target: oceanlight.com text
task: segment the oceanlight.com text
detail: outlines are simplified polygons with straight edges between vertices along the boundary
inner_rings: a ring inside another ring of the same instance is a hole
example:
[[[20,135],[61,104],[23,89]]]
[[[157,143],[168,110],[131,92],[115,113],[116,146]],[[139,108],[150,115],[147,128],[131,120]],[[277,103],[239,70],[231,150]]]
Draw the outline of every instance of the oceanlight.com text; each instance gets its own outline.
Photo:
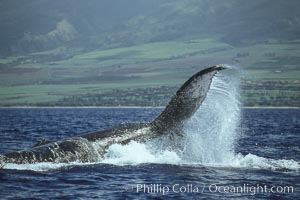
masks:
[[[226,194],[239,193],[243,193],[251,195],[255,195],[261,193],[294,193],[294,186],[286,186],[264,185],[260,184],[252,185],[248,184],[236,185],[232,185],[210,184],[169,184],[171,185],[155,183],[153,184],[134,184],[126,185],[125,189],[128,191],[137,193],[158,194],[166,195],[170,193],[217,193]]]

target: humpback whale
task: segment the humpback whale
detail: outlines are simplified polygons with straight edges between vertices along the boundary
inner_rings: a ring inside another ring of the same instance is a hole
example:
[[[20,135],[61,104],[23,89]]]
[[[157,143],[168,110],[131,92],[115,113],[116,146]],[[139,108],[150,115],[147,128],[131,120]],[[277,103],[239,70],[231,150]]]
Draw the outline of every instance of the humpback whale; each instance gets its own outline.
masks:
[[[126,144],[133,140],[140,142],[145,142],[163,135],[169,137],[182,134],[182,129],[184,125],[193,115],[198,109],[204,100],[210,87],[214,75],[219,71],[225,69],[225,67],[221,65],[216,65],[200,71],[188,79],[179,89],[159,116],[151,122],[146,124],[136,124],[126,125],[102,131],[87,133],[73,137],[54,142],[44,141],[39,142],[30,149],[0,154],[0,168],[2,168],[8,163],[20,164],[46,162],[58,163],[81,162],[95,162],[101,160],[111,145],[116,143],[121,144]]]

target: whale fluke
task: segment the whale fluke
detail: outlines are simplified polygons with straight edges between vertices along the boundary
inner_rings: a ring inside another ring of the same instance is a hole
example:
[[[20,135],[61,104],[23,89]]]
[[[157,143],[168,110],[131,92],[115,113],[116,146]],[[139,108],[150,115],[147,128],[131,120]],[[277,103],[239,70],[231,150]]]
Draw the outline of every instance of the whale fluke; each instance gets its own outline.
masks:
[[[223,66],[218,65],[204,69],[197,73],[184,83],[172,98],[164,110],[153,122],[146,124],[142,124],[128,125],[97,132],[88,133],[54,142],[43,140],[39,142],[31,149],[12,152],[0,155],[0,169],[4,167],[6,163],[12,163],[19,164],[45,162],[62,163],[78,161],[79,162],[95,162],[103,158],[109,147],[114,143],[125,144],[133,140],[143,142],[150,140],[161,135],[180,134],[182,133],[182,128],[185,122],[192,117],[204,100],[211,85],[212,79],[217,72],[226,68]]]
[[[171,129],[181,129],[185,121],[189,119],[198,109],[204,100],[211,85],[212,79],[217,72],[221,70],[225,69],[225,67],[221,65],[217,65],[205,69],[195,74],[183,84],[170,101],[163,112],[152,122],[152,126],[156,128],[160,132],[164,132]]]

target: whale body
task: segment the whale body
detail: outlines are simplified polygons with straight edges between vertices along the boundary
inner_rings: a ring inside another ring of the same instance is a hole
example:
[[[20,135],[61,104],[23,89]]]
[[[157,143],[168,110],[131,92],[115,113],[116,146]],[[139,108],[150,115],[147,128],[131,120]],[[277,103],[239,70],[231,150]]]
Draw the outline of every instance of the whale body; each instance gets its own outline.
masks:
[[[193,115],[198,109],[204,100],[210,87],[214,75],[219,71],[225,69],[225,67],[221,65],[216,65],[200,71],[192,76],[183,84],[172,98],[164,110],[156,119],[149,123],[145,124],[134,124],[121,126],[107,130],[83,134],[75,137],[71,137],[60,141],[54,142],[42,141],[30,149],[0,154],[0,168],[2,168],[8,163],[21,164],[47,162],[58,163],[81,162],[95,162],[102,159],[110,146],[115,143],[122,144],[126,144],[131,141],[146,142],[157,137],[162,136],[173,137],[171,136],[183,134],[182,129],[184,125]]]

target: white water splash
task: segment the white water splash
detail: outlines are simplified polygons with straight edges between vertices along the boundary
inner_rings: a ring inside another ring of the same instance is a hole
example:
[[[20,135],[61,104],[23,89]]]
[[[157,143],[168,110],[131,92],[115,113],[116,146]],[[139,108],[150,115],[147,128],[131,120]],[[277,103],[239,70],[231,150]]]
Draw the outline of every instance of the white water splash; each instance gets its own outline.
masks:
[[[238,130],[236,130],[239,124],[240,116],[240,107],[238,99],[239,92],[238,89],[239,80],[237,75],[237,71],[228,69],[214,77],[211,87],[205,100],[202,105],[185,127],[186,138],[184,155],[184,159],[191,162],[197,162],[202,164],[221,163],[225,163],[234,157],[234,144],[238,137]]]
[[[285,169],[292,170],[299,170],[300,166],[297,162],[293,160],[279,159],[273,159],[261,157],[254,155],[249,153],[245,156],[238,154],[228,163],[228,166],[233,167],[242,168],[261,169],[281,170],[287,170]]]
[[[275,170],[280,169],[299,170],[300,166],[295,160],[282,160],[269,159],[250,154],[244,156],[240,154],[236,154],[234,150],[235,143],[239,137],[240,131],[238,130],[240,117],[239,93],[238,88],[239,80],[237,71],[228,66],[229,69],[222,71],[214,78],[210,90],[206,99],[200,108],[184,128],[186,135],[180,146],[184,146],[183,151],[178,151],[177,147],[170,149],[163,148],[165,141],[154,140],[157,144],[150,143],[143,144],[133,141],[126,145],[114,144],[110,147],[104,159],[98,163],[121,165],[135,165],[145,163],[186,164],[198,164],[207,166],[220,167],[248,168],[253,169],[271,169]],[[96,164],[96,163],[75,163],[63,164],[44,163],[32,164],[24,164],[20,165],[14,164],[8,164],[3,168],[11,169],[43,171],[76,165],[81,165]],[[159,140],[166,140],[166,137]]]
[[[254,169],[282,169],[299,170],[300,166],[295,160],[281,160],[269,159],[250,154],[245,156],[235,153],[234,148],[235,144],[239,137],[240,132],[239,128],[240,118],[239,87],[239,80],[238,71],[229,66],[225,66],[230,68],[221,72],[213,79],[211,87],[205,100],[200,108],[186,125],[184,129],[186,135],[185,140],[182,140],[184,148],[180,153],[176,147],[172,150],[163,148],[164,144],[168,144],[170,141],[161,141],[157,140],[154,142],[162,144],[153,145],[153,143],[147,144],[143,144],[132,142],[124,146],[116,144],[110,147],[105,159],[103,162],[118,165],[129,164],[131,165],[143,163],[158,163],[181,164],[199,164],[208,166],[221,167],[247,168]],[[166,140],[166,138],[162,138],[159,140]]]
[[[181,140],[182,144],[178,145],[172,149],[166,148],[170,142],[166,137],[159,138],[148,144],[131,143],[123,146],[116,144],[111,146],[107,155],[103,163],[118,164],[160,163],[168,163],[177,164],[196,163],[204,165],[223,165],[235,159],[234,148],[234,144],[238,136],[236,128],[238,127],[240,116],[240,107],[238,99],[238,87],[239,81],[236,70],[227,69],[227,73],[218,74],[213,80],[211,87],[205,100],[199,109],[184,128],[185,138]],[[183,149],[180,153],[176,147],[183,146]]]
[[[40,162],[42,163],[28,164],[18,164],[8,163],[2,168],[5,169],[23,170],[38,171],[48,171],[53,169],[59,169],[65,167],[71,166],[79,163],[56,163],[44,162]]]
[[[138,143],[138,142],[133,141],[126,145],[114,144],[109,148],[109,149],[102,163],[107,163],[111,164],[122,165],[148,163],[158,163],[177,164],[181,162],[181,158],[173,151],[164,150],[164,151],[155,151],[145,144]]]

